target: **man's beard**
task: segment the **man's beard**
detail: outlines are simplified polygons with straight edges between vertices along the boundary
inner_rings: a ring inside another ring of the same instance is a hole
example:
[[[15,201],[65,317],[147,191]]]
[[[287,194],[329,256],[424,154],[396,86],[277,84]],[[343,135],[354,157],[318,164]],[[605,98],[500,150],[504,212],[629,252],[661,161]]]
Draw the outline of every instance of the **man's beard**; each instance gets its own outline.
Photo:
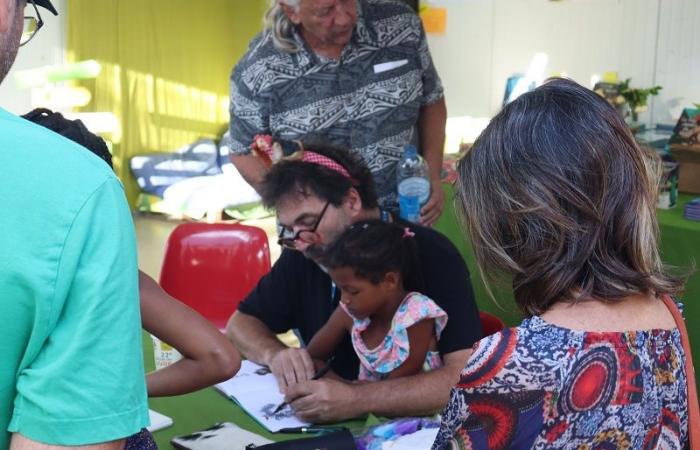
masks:
[[[304,256],[315,261],[319,261],[324,253],[325,249],[322,245],[312,245],[308,247],[303,251]]]
[[[19,2],[16,7],[15,17],[14,17],[10,26],[5,35],[0,35],[0,83],[3,81],[13,64],[17,54],[22,33],[23,23],[21,19],[23,11]]]

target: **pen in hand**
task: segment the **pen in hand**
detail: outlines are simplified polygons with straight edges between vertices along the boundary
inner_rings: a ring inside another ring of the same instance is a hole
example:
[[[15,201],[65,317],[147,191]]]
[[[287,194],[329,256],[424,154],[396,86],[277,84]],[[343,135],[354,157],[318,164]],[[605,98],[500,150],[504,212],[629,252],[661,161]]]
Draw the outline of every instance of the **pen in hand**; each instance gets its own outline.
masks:
[[[331,368],[331,364],[334,360],[334,356],[329,358],[325,365],[314,374],[311,380],[317,380],[327,374]],[[275,408],[275,409],[272,413],[273,415],[277,413],[289,404],[287,402],[283,402]]]

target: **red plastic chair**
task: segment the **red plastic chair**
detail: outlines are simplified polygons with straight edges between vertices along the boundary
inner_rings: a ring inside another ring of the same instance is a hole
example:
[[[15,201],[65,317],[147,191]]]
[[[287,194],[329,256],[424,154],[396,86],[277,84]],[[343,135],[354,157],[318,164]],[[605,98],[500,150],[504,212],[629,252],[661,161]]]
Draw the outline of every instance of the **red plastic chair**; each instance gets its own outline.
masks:
[[[251,291],[261,277],[270,270],[270,255],[267,235],[262,229],[246,225],[218,223],[214,224],[202,223],[187,223],[176,226],[167,240],[164,262],[161,270],[160,285],[169,294],[200,313],[217,327],[222,330],[242,299]]]
[[[479,313],[484,337],[494,334],[502,330],[505,326],[504,322],[496,316],[486,312],[480,311]]]

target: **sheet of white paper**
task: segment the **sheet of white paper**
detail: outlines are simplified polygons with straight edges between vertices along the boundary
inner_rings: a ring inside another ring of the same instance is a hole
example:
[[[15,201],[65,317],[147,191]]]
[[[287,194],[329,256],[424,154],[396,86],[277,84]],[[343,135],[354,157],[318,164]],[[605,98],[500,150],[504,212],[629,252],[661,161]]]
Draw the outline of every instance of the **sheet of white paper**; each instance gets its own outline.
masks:
[[[271,432],[276,432],[284,428],[294,428],[308,426],[308,422],[301,421],[294,416],[290,407],[286,407],[277,413],[272,414],[278,405],[284,401],[284,397],[279,391],[278,385],[273,375],[264,367],[248,361],[243,361],[239,372],[232,378],[215,386],[219,390],[229,397],[233,399],[251,416]]]
[[[383,443],[382,446],[382,450],[409,450],[430,449],[437,436],[439,429],[437,428],[428,428],[419,430],[411,434],[403,436],[395,440]]]
[[[259,446],[271,443],[271,441],[241,428],[231,423],[225,422],[216,425],[206,430],[196,432],[190,435],[177,437],[173,438],[172,442],[179,444],[177,448],[181,448],[195,450],[240,450],[246,448],[250,443]]]
[[[167,427],[173,425],[173,420],[169,417],[150,409],[149,410],[149,418],[150,424],[146,429],[151,432],[159,430]]]

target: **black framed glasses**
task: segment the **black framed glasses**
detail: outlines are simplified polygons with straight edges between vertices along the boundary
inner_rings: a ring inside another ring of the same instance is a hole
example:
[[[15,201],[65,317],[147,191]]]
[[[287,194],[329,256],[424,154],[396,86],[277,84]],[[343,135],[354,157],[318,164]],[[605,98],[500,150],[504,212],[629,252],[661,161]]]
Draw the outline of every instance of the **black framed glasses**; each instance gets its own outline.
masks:
[[[43,25],[44,24],[37,7],[33,0],[28,0],[28,5],[30,2],[34,9],[36,16],[24,16],[24,21],[23,30],[20,41],[20,46],[22,46],[29,42],[36,34]]]
[[[327,209],[330,204],[330,201],[325,204],[312,228],[299,230],[295,233],[293,231],[282,226],[278,237],[278,244],[289,249],[295,249],[297,240],[312,244],[318,242],[319,236],[316,231],[322,220]]]

